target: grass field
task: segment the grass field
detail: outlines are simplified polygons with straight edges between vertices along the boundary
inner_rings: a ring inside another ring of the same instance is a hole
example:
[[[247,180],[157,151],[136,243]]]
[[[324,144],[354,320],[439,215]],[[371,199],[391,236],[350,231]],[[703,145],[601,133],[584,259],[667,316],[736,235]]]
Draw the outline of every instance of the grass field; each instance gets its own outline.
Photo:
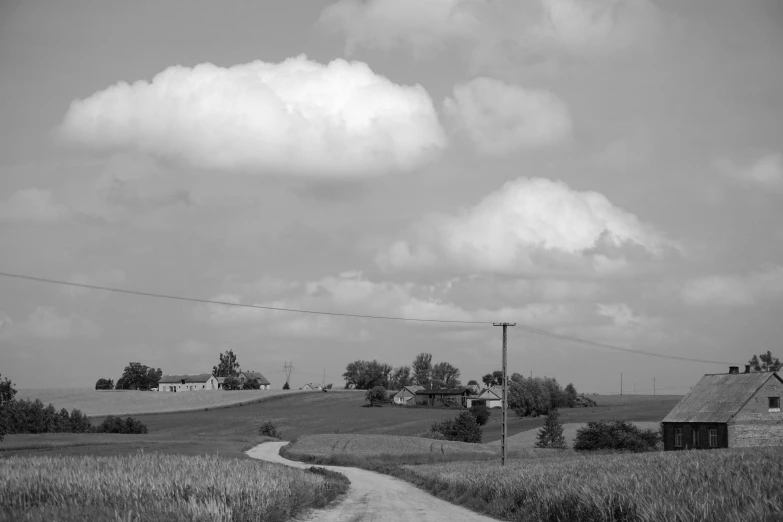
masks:
[[[26,389],[18,391],[17,399],[41,400],[45,404],[53,404],[58,410],[62,408],[69,410],[78,409],[90,417],[114,415],[134,415],[150,413],[165,413],[189,411],[203,411],[209,409],[263,401],[271,397],[285,396],[311,392],[272,390],[214,391],[183,392],[179,393],[139,391],[124,391],[112,390],[104,391],[88,389]]]
[[[25,521],[138,520],[155,521],[202,520],[216,521],[286,520],[312,507],[323,507],[348,489],[348,480],[338,474],[297,469],[256,461],[201,456],[197,457],[169,456],[147,453],[123,457],[84,457],[80,458],[18,457],[0,460],[0,516],[2,520]]]
[[[526,448],[534,448],[537,441],[538,428],[516,434],[507,438],[507,444],[509,449]],[[586,423],[565,423],[563,426],[563,432],[568,448],[572,447],[578,429],[586,426]],[[659,428],[659,422],[633,422],[637,427],[643,430],[648,428],[656,432]],[[489,441],[489,445],[500,447],[501,441],[499,440]]]
[[[497,450],[482,444],[477,444],[388,435],[327,434],[323,435],[312,435],[299,438],[291,448],[292,453],[316,456],[327,456],[337,453],[348,454],[361,457],[383,454],[389,454],[397,456],[426,453],[453,454],[480,453],[492,455],[497,455]]]

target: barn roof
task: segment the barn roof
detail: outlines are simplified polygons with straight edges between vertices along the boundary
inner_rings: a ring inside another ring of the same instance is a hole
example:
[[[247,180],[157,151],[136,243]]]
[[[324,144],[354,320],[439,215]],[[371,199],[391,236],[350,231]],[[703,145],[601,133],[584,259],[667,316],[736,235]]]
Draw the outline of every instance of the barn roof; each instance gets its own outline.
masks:
[[[254,378],[258,379],[260,385],[267,385],[271,384],[260,372],[246,371],[240,372],[245,375],[248,380],[252,380]]]
[[[184,380],[186,384],[187,383],[203,383],[208,381],[213,374],[208,373],[203,374],[199,374],[163,375],[159,381],[159,383],[180,383]]]
[[[720,374],[706,374],[693,388],[669,413],[661,422],[704,422],[727,423],[742,408],[769,379],[774,378],[781,379],[773,372],[757,372],[756,373]]]
[[[462,387],[458,388],[436,388],[428,390],[426,389],[417,390],[415,393],[417,395],[427,395],[431,394],[444,395],[461,395],[465,393],[470,393],[469,389]]]

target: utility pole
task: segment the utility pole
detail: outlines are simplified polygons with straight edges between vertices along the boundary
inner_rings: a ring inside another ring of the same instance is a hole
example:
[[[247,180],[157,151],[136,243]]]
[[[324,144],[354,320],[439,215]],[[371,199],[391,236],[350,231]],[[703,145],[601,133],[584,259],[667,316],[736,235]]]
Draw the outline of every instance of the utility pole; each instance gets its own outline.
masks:
[[[506,440],[507,436],[507,418],[508,396],[507,367],[507,326],[516,326],[516,323],[504,323],[493,323],[493,326],[502,326],[503,330],[502,341],[502,380],[503,388],[502,411],[502,433],[501,444],[502,450],[501,463],[505,467],[507,450]]]

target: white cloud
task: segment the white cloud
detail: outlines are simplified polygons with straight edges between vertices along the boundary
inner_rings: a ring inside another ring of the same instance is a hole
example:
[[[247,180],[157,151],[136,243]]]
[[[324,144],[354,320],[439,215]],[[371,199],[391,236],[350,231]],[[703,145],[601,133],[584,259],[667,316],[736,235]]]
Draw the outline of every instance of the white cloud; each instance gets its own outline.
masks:
[[[59,130],[71,142],[103,148],[136,150],[182,161],[193,166],[213,169],[288,172],[319,177],[362,177],[415,168],[427,160],[430,154],[446,146],[446,138],[428,94],[420,85],[402,87],[375,73],[365,64],[337,59],[324,66],[301,55],[278,63],[253,62],[225,68],[206,63],[193,67],[171,66],[155,76],[151,82],[119,83],[82,100],[73,101]]]
[[[522,148],[548,145],[570,138],[572,131],[571,115],[566,104],[552,93],[540,90],[530,90],[485,77],[480,77],[454,87],[453,98],[447,98],[444,103],[444,110],[450,117],[457,132],[466,136],[480,153],[491,155],[505,155]]]
[[[458,215],[431,215],[412,228],[412,239],[398,241],[376,258],[383,269],[442,269],[450,267],[461,271],[515,274],[567,271],[579,271],[603,274],[630,270],[633,259],[653,260],[660,258],[674,245],[650,226],[641,223],[637,217],[615,206],[601,193],[572,191],[565,183],[538,178],[520,178],[505,184],[500,190],[483,198],[477,205]]]
[[[80,273],[73,274],[68,280],[68,282],[79,284],[86,284],[96,286],[108,286],[108,287],[120,285],[125,282],[125,272],[119,269],[114,269],[106,271],[100,271],[90,276]],[[73,286],[63,286],[60,290],[63,294],[72,297],[82,296],[92,294],[96,297],[104,298],[108,296],[108,292]]]
[[[752,163],[742,166],[740,166],[724,158],[720,158],[715,161],[716,167],[726,175],[732,178],[745,183],[756,185],[764,189],[780,191],[783,190],[783,154],[779,153],[770,153],[762,156]]]
[[[769,298],[783,297],[783,267],[778,267],[771,270],[753,273],[746,276],[722,275],[714,275],[691,279],[686,282],[681,292],[681,298],[686,304],[695,306],[732,307],[749,307],[757,303],[760,299]]]
[[[70,209],[66,206],[55,202],[51,192],[34,188],[30,188],[16,191],[6,200],[0,203],[0,221],[12,222],[19,221],[52,222],[67,218],[70,214]]]
[[[351,53],[360,46],[388,49],[399,47],[409,47],[418,57],[431,57],[455,44],[461,44],[475,58],[488,59],[505,50],[525,57],[558,54],[586,56],[616,53],[629,48],[657,29],[659,13],[653,1],[647,0],[592,0],[535,0],[522,2],[518,0],[341,0],[325,8],[319,22],[346,35],[346,53]]]

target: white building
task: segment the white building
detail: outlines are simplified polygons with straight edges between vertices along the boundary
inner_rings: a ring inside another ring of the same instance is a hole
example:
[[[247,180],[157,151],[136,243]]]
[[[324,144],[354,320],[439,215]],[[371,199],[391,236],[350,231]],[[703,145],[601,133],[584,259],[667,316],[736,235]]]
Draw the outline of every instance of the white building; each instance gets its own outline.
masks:
[[[468,397],[466,401],[467,407],[471,407],[473,405],[485,405],[489,408],[502,408],[503,389],[500,386],[494,387],[485,389],[477,396],[473,397]]]
[[[172,392],[210,390],[218,390],[218,380],[211,374],[196,374],[194,375],[163,375],[159,381],[158,390],[162,392]]]

